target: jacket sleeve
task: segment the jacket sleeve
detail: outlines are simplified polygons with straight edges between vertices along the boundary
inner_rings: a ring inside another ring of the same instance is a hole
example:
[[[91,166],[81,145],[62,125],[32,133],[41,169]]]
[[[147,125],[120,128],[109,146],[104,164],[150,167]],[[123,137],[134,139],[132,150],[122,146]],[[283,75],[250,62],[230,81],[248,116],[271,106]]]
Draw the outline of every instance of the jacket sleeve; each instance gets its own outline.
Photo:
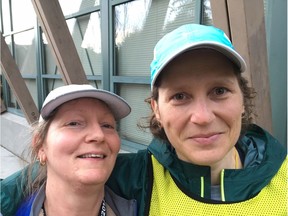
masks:
[[[23,168],[25,169],[19,171],[4,179],[0,182],[1,194],[1,211],[2,215],[15,215],[16,212],[18,207],[24,198],[23,187],[25,184],[25,179],[27,178],[23,178],[24,173],[27,173],[27,167]]]
[[[145,191],[147,180],[147,162],[148,158],[147,154],[147,150],[142,150],[137,153],[127,153],[119,154],[113,171],[107,183],[107,184],[116,194],[127,199],[136,199],[138,203],[143,197],[143,191]]]

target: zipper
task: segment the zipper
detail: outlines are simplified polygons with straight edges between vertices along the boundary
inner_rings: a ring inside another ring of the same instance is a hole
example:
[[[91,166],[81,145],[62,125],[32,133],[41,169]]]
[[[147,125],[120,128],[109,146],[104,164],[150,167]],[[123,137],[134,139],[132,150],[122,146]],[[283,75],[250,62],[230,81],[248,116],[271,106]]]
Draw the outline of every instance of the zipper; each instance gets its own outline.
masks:
[[[225,202],[225,198],[224,183],[224,168],[221,172],[221,182],[220,186],[221,190],[221,199],[224,203]]]
[[[204,197],[204,178],[205,177],[201,176],[201,194],[200,194],[203,199]]]

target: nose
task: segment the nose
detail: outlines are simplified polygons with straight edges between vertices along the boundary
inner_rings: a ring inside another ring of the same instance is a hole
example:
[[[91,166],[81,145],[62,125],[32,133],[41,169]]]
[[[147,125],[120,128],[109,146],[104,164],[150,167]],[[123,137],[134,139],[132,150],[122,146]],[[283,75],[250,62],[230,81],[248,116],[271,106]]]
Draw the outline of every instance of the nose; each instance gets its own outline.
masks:
[[[86,142],[89,143],[93,142],[94,143],[100,143],[104,141],[105,135],[101,126],[97,123],[94,123],[90,125],[87,128],[87,132],[85,138]]]
[[[208,101],[204,100],[201,99],[201,100],[194,101],[192,107],[191,106],[192,112],[191,116],[189,120],[195,124],[201,125],[205,125],[211,123],[215,117],[215,115],[213,111],[212,106]]]

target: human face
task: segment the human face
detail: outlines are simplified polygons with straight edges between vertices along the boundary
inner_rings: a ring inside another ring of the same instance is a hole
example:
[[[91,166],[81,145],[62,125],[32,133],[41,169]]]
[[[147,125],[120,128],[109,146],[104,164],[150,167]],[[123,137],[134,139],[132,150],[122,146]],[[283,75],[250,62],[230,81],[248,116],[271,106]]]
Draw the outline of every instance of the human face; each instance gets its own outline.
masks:
[[[157,119],[161,124],[171,144],[175,148],[178,158],[184,161],[200,165],[215,166],[219,165],[224,167],[234,159],[233,147],[236,143],[239,137],[241,128],[241,116],[244,111],[243,98],[234,70],[232,63],[226,58],[215,51],[203,50],[196,50],[191,52],[187,52],[178,57],[171,62],[162,73],[159,91],[159,96],[158,101],[152,100],[151,105]]]
[[[104,184],[107,180],[111,173],[115,163],[117,155],[120,149],[120,139],[116,130],[116,123],[113,115],[105,103],[99,100],[90,98],[81,98],[65,103],[59,107],[49,127],[44,145],[40,150],[38,154],[44,154],[47,162],[47,181],[62,182],[71,183],[75,182],[81,184]]]

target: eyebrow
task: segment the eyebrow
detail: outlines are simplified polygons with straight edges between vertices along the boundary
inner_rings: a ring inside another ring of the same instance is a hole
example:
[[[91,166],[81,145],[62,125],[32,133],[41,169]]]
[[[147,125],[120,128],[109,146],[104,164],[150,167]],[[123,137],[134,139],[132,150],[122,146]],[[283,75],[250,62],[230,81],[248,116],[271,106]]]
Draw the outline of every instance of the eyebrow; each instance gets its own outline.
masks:
[[[235,84],[235,81],[237,84],[237,77],[235,80],[231,78],[224,77],[224,78],[219,79],[221,78],[219,78],[215,79],[216,84],[217,82],[222,83]]]

